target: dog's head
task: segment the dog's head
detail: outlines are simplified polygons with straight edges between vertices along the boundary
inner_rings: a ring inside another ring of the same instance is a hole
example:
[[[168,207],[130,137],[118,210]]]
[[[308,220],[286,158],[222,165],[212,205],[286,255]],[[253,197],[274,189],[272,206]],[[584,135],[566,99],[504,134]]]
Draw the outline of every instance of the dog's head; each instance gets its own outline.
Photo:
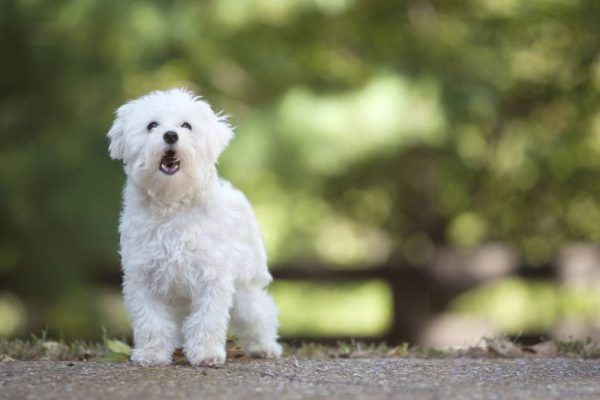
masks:
[[[126,174],[155,197],[160,196],[166,201],[175,200],[204,182],[207,174],[214,170],[214,164],[233,136],[233,132],[225,117],[215,114],[207,103],[186,89],[173,89],[166,91],[156,91],[127,103],[117,110],[114,123],[108,134],[110,141],[109,151],[111,158],[124,161]]]

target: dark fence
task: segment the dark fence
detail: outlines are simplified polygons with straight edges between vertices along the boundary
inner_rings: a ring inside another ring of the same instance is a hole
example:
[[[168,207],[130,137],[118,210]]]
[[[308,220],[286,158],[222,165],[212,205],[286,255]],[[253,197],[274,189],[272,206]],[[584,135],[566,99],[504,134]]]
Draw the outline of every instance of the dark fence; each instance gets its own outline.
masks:
[[[547,280],[556,278],[556,268],[552,265],[533,267],[523,265],[505,273],[482,276],[474,276],[466,272],[446,274],[437,272],[434,268],[427,266],[416,267],[408,264],[395,263],[382,265],[375,268],[356,270],[333,270],[326,267],[291,265],[282,266],[272,271],[275,280],[326,282],[339,283],[371,280],[375,279],[385,281],[390,287],[393,298],[393,319],[389,331],[382,337],[364,337],[359,340],[372,341],[385,341],[391,344],[406,342],[413,343],[418,342],[423,326],[434,316],[445,312],[452,299],[465,292],[498,279],[513,276],[534,280]],[[299,337],[290,340],[331,341],[342,340],[347,338]],[[519,340],[526,342],[536,341],[544,332],[523,336]]]

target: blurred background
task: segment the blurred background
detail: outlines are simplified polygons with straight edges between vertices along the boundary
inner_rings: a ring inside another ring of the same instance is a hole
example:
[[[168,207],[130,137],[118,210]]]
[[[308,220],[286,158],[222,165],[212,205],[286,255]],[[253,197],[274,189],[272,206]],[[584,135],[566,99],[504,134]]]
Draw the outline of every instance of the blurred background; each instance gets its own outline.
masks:
[[[110,336],[131,334],[121,301],[117,226],[124,176],[121,165],[108,157],[106,136],[117,106],[154,89],[187,86],[203,96],[217,109],[230,114],[238,135],[220,161],[219,172],[245,192],[253,204],[263,230],[276,283],[270,287],[281,309],[281,334],[287,338],[374,338],[432,345],[463,344],[486,335],[599,337],[600,323],[600,221],[600,2],[593,0],[411,0],[362,0],[79,1],[4,0],[0,1],[0,40],[3,56],[0,65],[0,336],[26,336],[44,329],[61,338],[100,338],[104,327]]]

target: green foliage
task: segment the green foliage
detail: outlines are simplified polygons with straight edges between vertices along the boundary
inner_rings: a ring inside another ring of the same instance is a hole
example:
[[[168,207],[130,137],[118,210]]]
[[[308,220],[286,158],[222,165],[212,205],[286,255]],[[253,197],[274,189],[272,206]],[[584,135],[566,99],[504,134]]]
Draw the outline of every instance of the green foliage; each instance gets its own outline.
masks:
[[[475,289],[467,292],[454,299],[449,306],[449,311],[471,315],[475,315],[491,323],[505,332],[515,334],[523,332],[531,332],[536,333],[550,331],[558,320],[573,318],[590,321],[596,321],[600,312],[600,297],[596,289],[582,289],[564,288],[551,281],[529,281],[517,278],[506,278]]]
[[[63,1],[7,0],[0,2],[0,41],[5,56],[0,68],[0,291],[10,288],[30,312],[25,332],[55,318],[55,331],[93,336],[94,307],[89,285],[96,277],[118,269],[117,228],[120,193],[124,178],[118,163],[108,160],[105,137],[115,108],[126,100],[154,89],[185,85],[195,89],[219,109],[231,114],[239,136],[220,162],[221,173],[246,192],[256,208],[273,262],[320,259],[338,265],[378,263],[399,250],[417,264],[438,244],[470,246],[489,240],[507,241],[520,249],[530,264],[550,261],[556,248],[572,239],[600,241],[600,114],[597,107],[600,90],[599,40],[600,2],[592,0],[554,1],[467,1],[251,0],[147,2],[137,1]],[[86,315],[88,328],[72,321]]]
[[[338,336],[375,336],[386,332],[391,322],[392,296],[389,287],[382,281],[369,281],[362,283],[338,284],[317,284],[309,282],[284,282],[276,281],[269,289],[282,311],[280,315],[281,334],[285,336],[320,335],[333,337]],[[307,310],[307,312],[298,312],[298,310]]]

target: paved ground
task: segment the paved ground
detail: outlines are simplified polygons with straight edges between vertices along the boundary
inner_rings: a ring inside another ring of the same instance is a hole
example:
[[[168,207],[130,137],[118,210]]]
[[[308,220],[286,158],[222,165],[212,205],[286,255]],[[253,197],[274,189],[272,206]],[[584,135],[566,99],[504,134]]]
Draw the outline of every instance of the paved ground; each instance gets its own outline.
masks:
[[[138,368],[126,363],[117,364],[88,362],[0,362],[0,399],[201,399],[382,399],[386,398],[411,399],[600,399],[600,360],[554,359],[351,359],[304,359],[286,358],[274,361],[255,361],[233,360],[224,367],[216,369],[200,368],[196,369],[186,365],[156,368]]]

